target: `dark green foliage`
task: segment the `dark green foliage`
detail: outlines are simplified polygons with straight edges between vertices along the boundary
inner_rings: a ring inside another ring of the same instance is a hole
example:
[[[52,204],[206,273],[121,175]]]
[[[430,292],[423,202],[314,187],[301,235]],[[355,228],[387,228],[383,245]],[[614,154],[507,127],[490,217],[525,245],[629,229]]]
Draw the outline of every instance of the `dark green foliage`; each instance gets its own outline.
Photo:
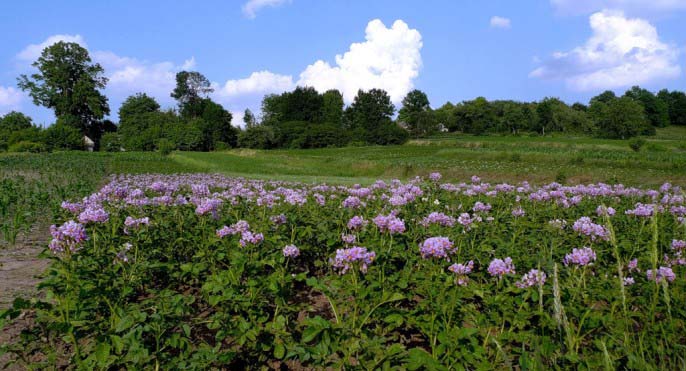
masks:
[[[161,138],[163,139],[159,139],[156,145],[158,151],[164,156],[168,156],[175,148],[175,144],[171,141],[165,138]]]
[[[45,131],[46,142],[50,149],[55,150],[80,150],[84,148],[84,138],[80,131],[72,126],[58,123],[49,127]]]
[[[250,109],[246,109],[244,112],[243,121],[247,129],[258,125],[257,120],[254,115]]]
[[[645,116],[643,107],[640,103],[633,99],[628,97],[623,97],[613,100],[608,104],[598,101],[593,102],[589,110],[592,117],[597,126],[598,132],[598,136],[607,138],[620,139],[627,139],[644,133],[649,131],[649,123]]]
[[[119,134],[114,132],[109,132],[104,134],[101,138],[100,143],[100,150],[107,152],[117,152],[121,151],[122,145]]]
[[[416,89],[409,92],[402,101],[403,107],[399,110],[398,121],[405,124],[411,135],[416,138],[427,136],[434,133],[438,130],[438,123],[431,109],[428,98],[425,93]]]
[[[664,89],[659,92],[657,96],[661,101],[665,102],[668,108],[668,112],[670,123],[673,125],[686,125],[686,93],[679,91],[674,91],[670,92]]]
[[[646,144],[646,140],[642,138],[633,138],[628,142],[629,146],[633,151],[638,152],[640,151],[642,147]]]
[[[39,71],[31,76],[21,75],[18,84],[21,89],[27,92],[32,97],[34,104],[40,105],[53,110],[58,119],[64,119],[66,124],[73,126],[79,130],[84,135],[92,134],[93,127],[97,125],[102,118],[110,112],[107,98],[100,92],[105,86],[108,80],[103,76],[104,70],[99,64],[92,62],[87,50],[76,43],[68,43],[60,41],[44,49],[39,59],[32,64]]]
[[[33,125],[32,119],[20,112],[13,111],[3,116],[0,116],[0,137],[8,137],[12,132],[29,128],[31,128]]]
[[[238,145],[245,148],[266,149],[274,148],[276,141],[276,137],[273,129],[268,126],[260,125],[245,130],[239,133],[238,138]]]
[[[650,124],[655,127],[665,127],[669,125],[670,120],[668,108],[668,103],[658,98],[651,91],[635,86],[626,92],[624,96],[633,99],[638,102],[643,106],[645,115]]]
[[[19,141],[9,146],[8,151],[11,152],[25,152],[36,153],[47,152],[48,148],[44,143],[27,141]]]
[[[330,123],[336,126],[341,126],[342,122],[344,103],[343,97],[339,90],[333,89],[325,92],[322,96],[322,109],[321,120],[324,122]]]
[[[178,101],[182,116],[193,117],[199,116],[200,113],[197,109],[197,104],[213,90],[209,81],[205,76],[198,72],[192,71],[181,71],[176,74],[176,86],[170,96]]]

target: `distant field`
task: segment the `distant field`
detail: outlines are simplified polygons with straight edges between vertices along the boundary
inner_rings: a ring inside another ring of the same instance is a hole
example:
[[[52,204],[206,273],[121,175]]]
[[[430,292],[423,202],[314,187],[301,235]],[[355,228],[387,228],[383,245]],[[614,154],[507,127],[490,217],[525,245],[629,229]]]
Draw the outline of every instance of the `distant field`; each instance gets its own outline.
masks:
[[[536,183],[555,181],[575,183],[602,182],[622,182],[635,185],[657,185],[665,181],[686,184],[686,128],[667,128],[659,131],[657,136],[650,138],[639,153],[630,149],[627,141],[566,137],[549,137],[473,136],[448,134],[411,142],[402,146],[354,147],[311,150],[276,150],[266,151],[241,149],[211,153],[178,152],[170,157],[180,165],[205,171],[261,178],[272,178],[290,180],[340,182],[368,182],[378,178],[408,178],[438,170],[448,179],[457,181],[466,179],[475,173],[492,182],[519,181],[527,180]]]

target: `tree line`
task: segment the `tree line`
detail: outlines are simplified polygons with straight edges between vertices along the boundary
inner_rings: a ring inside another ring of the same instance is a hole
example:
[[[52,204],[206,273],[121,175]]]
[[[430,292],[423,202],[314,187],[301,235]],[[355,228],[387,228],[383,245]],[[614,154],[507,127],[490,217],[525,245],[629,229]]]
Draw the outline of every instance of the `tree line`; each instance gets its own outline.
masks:
[[[37,152],[64,149],[84,149],[84,135],[93,140],[95,148],[106,151],[169,151],[173,150],[208,151],[239,147],[264,149],[337,147],[349,145],[378,145],[401,144],[411,138],[421,138],[440,132],[459,132],[478,135],[493,133],[507,134],[536,133],[540,135],[560,133],[622,139],[655,134],[656,128],[672,125],[686,125],[686,93],[679,91],[660,90],[657,94],[636,86],[617,97],[612,91],[606,91],[592,98],[588,104],[576,103],[569,105],[557,98],[548,97],[536,102],[522,102],[510,100],[489,101],[482,97],[453,104],[449,102],[433,110],[426,94],[419,90],[409,91],[398,112],[387,92],[381,89],[359,90],[352,103],[346,106],[340,91],[332,90],[321,93],[311,87],[297,87],[292,91],[264,96],[259,119],[249,110],[245,110],[243,129],[233,124],[232,114],[208,97],[213,90],[208,79],[199,72],[183,71],[176,74],[176,85],[170,96],[177,101],[177,108],[163,109],[153,97],[140,93],[128,97],[118,110],[119,124],[104,118],[110,114],[108,99],[102,92],[108,81],[101,66],[91,60],[87,50],[76,43],[58,42],[44,49],[33,65],[38,72],[18,77],[18,86],[29,94],[35,104],[53,110],[57,121],[46,129],[35,125],[30,117],[18,112],[11,112],[0,118],[0,150]]]

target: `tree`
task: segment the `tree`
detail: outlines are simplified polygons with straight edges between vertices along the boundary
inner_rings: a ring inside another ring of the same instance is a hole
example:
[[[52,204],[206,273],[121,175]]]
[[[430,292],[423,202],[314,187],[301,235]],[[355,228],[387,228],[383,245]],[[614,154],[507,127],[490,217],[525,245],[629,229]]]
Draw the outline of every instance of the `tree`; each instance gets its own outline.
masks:
[[[391,118],[395,112],[395,108],[391,101],[389,96],[386,91],[379,89],[372,89],[368,91],[359,90],[352,104],[350,113],[352,120],[352,126],[363,128],[369,133],[381,126],[390,124]]]
[[[284,93],[285,99],[285,105],[282,106],[281,122],[294,121],[304,121],[312,123],[321,123],[322,117],[323,97],[312,87],[298,87],[291,92]]]
[[[160,111],[160,104],[153,98],[144,93],[137,93],[137,94],[127,97],[120,107],[118,113],[120,122],[134,118],[138,115],[150,112]]]
[[[607,90],[602,93],[592,98],[591,99],[589,105],[594,103],[595,102],[599,102],[607,104],[616,99],[617,99],[617,97],[613,91]]]
[[[457,121],[455,115],[455,106],[450,102],[446,102],[445,104],[434,111],[434,116],[439,126],[442,125],[450,131],[452,132],[457,130]]]
[[[322,109],[321,118],[324,123],[330,123],[336,126],[341,126],[342,122],[344,102],[342,94],[337,89],[333,89],[325,92],[322,96]]]
[[[624,94],[625,96],[635,100],[643,106],[646,117],[651,125],[655,127],[664,127],[669,125],[669,120],[668,104],[657,97],[651,92],[638,86],[634,86]]]
[[[605,103],[599,100],[593,101],[589,109],[591,116],[595,122],[600,137],[619,139],[627,139],[638,135],[645,131],[646,127],[649,127],[649,123],[644,113],[644,109],[642,105],[634,99],[625,96]]]
[[[241,132],[238,137],[238,145],[244,148],[269,149],[274,147],[275,136],[272,127],[263,125],[259,125]]]
[[[478,97],[471,101],[465,101],[457,107],[455,113],[459,128],[465,132],[479,135],[487,131],[492,126],[496,119],[496,116],[493,108],[486,98],[482,97]]]
[[[46,143],[49,149],[72,150],[80,150],[84,148],[84,143],[83,136],[79,130],[71,126],[63,124],[54,124],[45,130]]]
[[[672,125],[686,125],[686,93],[679,91],[674,91],[670,92],[665,88],[658,93],[657,97],[667,105],[668,109],[669,120]]]
[[[245,124],[246,128],[251,128],[255,126],[257,126],[257,121],[250,109],[246,109],[244,113],[243,120]]]
[[[1,141],[4,137],[5,141],[13,132],[25,129],[31,128],[33,125],[32,119],[20,112],[12,111],[4,116],[0,117],[0,139]]]
[[[108,80],[103,75],[104,69],[98,64],[92,62],[87,50],[76,43],[69,43],[60,41],[44,49],[37,61],[31,64],[39,70],[30,76],[22,75],[18,80],[18,86],[32,97],[34,104],[40,105],[53,110],[57,118],[77,128],[84,135],[92,134],[92,130],[101,119],[110,112],[107,98],[99,91],[104,89]]]
[[[437,122],[431,111],[430,104],[427,95],[421,91],[416,89],[409,92],[402,101],[403,106],[399,111],[398,120],[406,124],[411,134],[415,137],[421,137],[431,134],[437,130]]]
[[[568,120],[565,120],[567,111],[571,109],[565,103],[558,98],[546,97],[536,106],[537,121],[535,129],[545,135],[546,131],[550,132],[557,131],[563,131],[570,126]]]
[[[202,109],[201,117],[204,122],[198,122],[197,125],[202,130],[203,141],[202,150],[212,150],[216,149],[217,143],[222,142],[229,146],[235,146],[237,141],[237,130],[231,124],[233,115],[219,104],[214,102],[211,99],[207,98],[201,101]]]
[[[182,116],[187,117],[196,117],[200,116],[202,107],[199,107],[201,100],[214,90],[206,77],[200,73],[195,71],[181,71],[176,74],[176,86],[170,95],[178,101]]]

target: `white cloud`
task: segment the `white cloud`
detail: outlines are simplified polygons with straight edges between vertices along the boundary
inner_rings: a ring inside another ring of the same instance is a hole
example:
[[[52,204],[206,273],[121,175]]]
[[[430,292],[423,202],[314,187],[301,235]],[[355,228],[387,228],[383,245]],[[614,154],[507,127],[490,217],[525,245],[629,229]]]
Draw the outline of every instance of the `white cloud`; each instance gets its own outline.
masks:
[[[490,26],[493,28],[498,28],[509,29],[511,26],[511,20],[508,18],[497,16],[492,16],[490,20]]]
[[[46,40],[39,44],[31,44],[26,47],[20,52],[16,56],[18,60],[32,62],[39,58],[44,48],[54,44],[60,41],[69,42],[74,42],[79,44],[86,48],[87,46],[85,42],[81,35],[63,35],[59,34],[48,37]]]
[[[10,111],[19,109],[20,104],[23,98],[22,92],[18,90],[13,87],[6,87],[0,86],[0,115],[10,112]]]
[[[590,25],[593,33],[586,43],[567,52],[555,52],[550,60],[530,73],[530,77],[564,80],[569,88],[580,91],[610,89],[623,87],[676,77],[680,75],[681,69],[677,62],[679,52],[678,48],[660,41],[657,31],[650,23],[642,19],[625,17],[622,12],[604,10],[590,16]]]
[[[258,94],[279,93],[294,88],[292,76],[276,74],[269,71],[254,72],[247,78],[235,80],[229,80],[217,91],[218,95],[226,98],[230,98],[243,95]]]
[[[367,90],[374,88],[385,89],[389,94],[392,101],[397,102],[401,101],[405,94],[413,88],[413,81],[418,75],[422,63],[420,51],[422,44],[421,34],[415,29],[410,29],[406,23],[397,19],[389,29],[380,20],[376,19],[369,22],[366,28],[366,41],[352,44],[346,53],[335,57],[335,66],[331,66],[328,62],[319,60],[308,66],[300,75],[298,85],[314,87],[321,92],[331,89],[337,89],[341,91],[346,101],[351,102],[359,89]]]
[[[263,8],[268,7],[276,7],[281,5],[285,3],[290,3],[290,0],[249,0],[243,5],[242,10],[245,16],[250,19],[254,19],[259,11]]]
[[[630,14],[664,13],[673,11],[686,9],[686,0],[551,0],[551,4],[559,13],[576,15],[581,14],[586,14],[605,9],[615,9],[622,10]]]

